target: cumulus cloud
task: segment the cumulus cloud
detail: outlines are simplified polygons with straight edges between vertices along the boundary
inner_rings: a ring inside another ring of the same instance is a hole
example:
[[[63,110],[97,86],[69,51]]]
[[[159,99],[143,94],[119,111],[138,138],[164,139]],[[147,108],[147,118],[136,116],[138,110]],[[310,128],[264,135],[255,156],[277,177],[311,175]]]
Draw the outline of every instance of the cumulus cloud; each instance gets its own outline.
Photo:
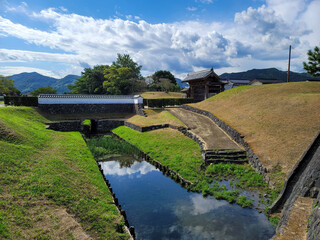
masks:
[[[0,37],[12,36],[23,40],[28,43],[61,51],[66,53],[43,53],[27,51],[1,49],[0,62],[43,61],[64,62],[73,65],[73,70],[85,66],[93,66],[99,64],[109,64],[116,59],[116,53],[127,53],[136,61],[143,66],[143,73],[148,74],[160,69],[166,69],[171,71],[179,77],[184,77],[186,72],[211,67],[228,71],[271,66],[281,68],[286,66],[287,53],[289,45],[293,45],[293,66],[299,67],[306,57],[306,51],[319,43],[320,31],[317,25],[320,20],[318,12],[320,5],[320,0],[315,0],[311,2],[303,0],[292,0],[289,5],[287,0],[267,0],[265,5],[255,8],[250,7],[246,10],[235,14],[234,22],[225,23],[217,22],[204,22],[194,21],[152,24],[133,16],[128,15],[126,19],[96,19],[51,8],[32,14],[33,18],[48,24],[50,30],[45,31],[31,28],[0,16]],[[209,3],[213,1],[204,1]]]

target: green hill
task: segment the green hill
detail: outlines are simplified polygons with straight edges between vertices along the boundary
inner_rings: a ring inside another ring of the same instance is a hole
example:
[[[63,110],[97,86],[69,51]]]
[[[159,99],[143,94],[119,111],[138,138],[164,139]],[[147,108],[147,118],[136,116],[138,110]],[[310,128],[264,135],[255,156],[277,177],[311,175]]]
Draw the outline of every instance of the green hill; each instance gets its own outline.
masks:
[[[281,71],[275,68],[270,68],[266,69],[253,69],[245,72],[231,73],[225,73],[219,76],[224,79],[246,79],[250,80],[259,79],[278,79],[284,82],[288,81],[287,80],[287,71]],[[290,72],[290,82],[307,81],[305,80],[312,79],[319,79],[320,81],[320,78],[315,78],[310,75],[306,73],[302,73]]]
[[[15,87],[16,87],[23,93],[27,93],[33,91],[38,88],[41,87],[45,87],[50,86],[57,90],[58,94],[62,94],[70,91],[67,86],[74,83],[79,76],[73,75],[68,75],[63,78],[59,79],[54,78],[41,75],[41,74],[34,72],[30,73],[23,73],[12,75],[11,77],[15,82]]]

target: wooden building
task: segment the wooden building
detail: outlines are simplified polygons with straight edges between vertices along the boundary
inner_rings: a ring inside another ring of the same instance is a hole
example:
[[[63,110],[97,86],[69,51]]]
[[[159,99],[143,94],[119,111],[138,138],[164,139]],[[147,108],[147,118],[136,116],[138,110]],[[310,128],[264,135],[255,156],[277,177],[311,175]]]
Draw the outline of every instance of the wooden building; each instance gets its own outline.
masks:
[[[184,90],[186,93],[188,98],[192,98],[196,101],[201,101],[206,99],[214,95],[223,91],[224,91],[224,86],[226,83],[221,81],[220,77],[213,71],[213,68],[209,69],[191,73],[190,72],[187,76],[182,82],[186,82],[189,84],[189,88]]]

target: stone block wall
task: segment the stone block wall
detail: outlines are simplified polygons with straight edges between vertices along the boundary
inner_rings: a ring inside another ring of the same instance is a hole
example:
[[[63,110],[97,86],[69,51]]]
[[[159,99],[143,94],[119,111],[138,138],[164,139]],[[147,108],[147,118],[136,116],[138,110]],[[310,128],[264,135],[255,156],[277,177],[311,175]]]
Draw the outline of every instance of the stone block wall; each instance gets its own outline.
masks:
[[[74,131],[81,131],[82,127],[81,124],[81,120],[76,120],[74,121],[67,121],[53,122],[47,123],[47,129],[51,129],[52,130],[65,132]]]
[[[313,142],[304,154],[296,165],[294,169],[288,177],[286,181],[283,189],[278,198],[270,208],[270,212],[278,212],[282,210],[282,215],[280,221],[278,225],[277,232],[282,232],[282,227],[286,225],[289,219],[289,215],[295,202],[299,196],[313,198],[317,198],[316,202],[319,202],[320,182],[320,131],[317,136]],[[310,231],[308,234],[308,239],[314,239],[313,236],[315,234],[319,237],[315,239],[319,239],[320,227],[320,221],[317,217],[319,214],[319,208],[315,208],[309,219]]]
[[[319,192],[317,199],[315,200],[313,208],[311,213],[309,217],[308,224],[308,229],[307,240],[319,240],[320,238],[320,194]]]
[[[124,125],[124,121],[122,120],[97,120],[97,133],[105,133],[109,132],[113,129]]]
[[[42,111],[47,112],[51,114],[73,114],[94,113],[136,113],[136,109],[135,104],[39,104],[39,106],[38,106]]]

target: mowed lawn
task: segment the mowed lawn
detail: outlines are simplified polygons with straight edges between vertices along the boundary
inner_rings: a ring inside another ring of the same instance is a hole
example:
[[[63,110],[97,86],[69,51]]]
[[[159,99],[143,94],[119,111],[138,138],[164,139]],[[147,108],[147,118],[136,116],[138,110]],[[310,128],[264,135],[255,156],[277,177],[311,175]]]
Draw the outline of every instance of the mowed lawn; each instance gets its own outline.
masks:
[[[81,235],[85,239],[129,239],[128,235],[124,233],[119,233],[115,230],[124,223],[112,201],[111,195],[105,184],[94,159],[80,133],[76,132],[63,133],[45,129],[45,123],[46,119],[39,115],[34,109],[26,107],[1,107],[0,113],[0,239],[80,239]]]
[[[182,97],[186,94],[179,92],[167,92],[169,93],[163,92],[145,92],[140,94],[143,98],[150,99],[167,98],[184,98]]]
[[[249,143],[254,152],[259,156],[259,160],[271,171],[270,177],[276,180],[279,176],[272,173],[280,170],[287,175],[289,173],[316,136],[320,129],[320,82],[298,82],[296,83],[289,83],[239,87],[226,91],[204,101],[194,104],[190,104],[191,106],[211,112],[218,117],[245,136],[245,140]]]
[[[127,121],[143,127],[147,126],[165,124],[169,124],[180,127],[178,126],[186,127],[186,125],[167,111],[163,110],[159,110],[147,109],[145,111],[147,115],[147,117],[136,115],[128,119]]]

